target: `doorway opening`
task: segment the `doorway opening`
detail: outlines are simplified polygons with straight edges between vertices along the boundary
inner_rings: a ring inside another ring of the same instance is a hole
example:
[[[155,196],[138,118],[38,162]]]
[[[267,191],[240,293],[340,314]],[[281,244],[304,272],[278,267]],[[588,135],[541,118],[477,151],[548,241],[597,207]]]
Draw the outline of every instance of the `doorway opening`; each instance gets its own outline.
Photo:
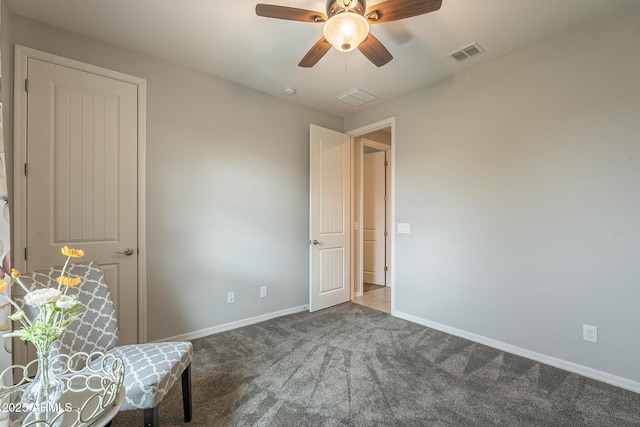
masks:
[[[395,216],[394,200],[395,118],[388,119],[345,133],[335,131],[310,124],[310,228],[309,311],[312,312],[361,297],[365,300],[374,295],[370,289],[385,291],[382,303],[373,308],[395,314],[395,255],[394,235],[391,231]],[[368,213],[365,220],[365,181],[370,181],[368,172],[365,180],[365,162],[370,156],[384,159],[384,171],[371,172],[383,189],[373,193],[381,193],[384,204],[373,217]],[[383,218],[382,225],[370,226],[371,218]],[[376,246],[371,252],[364,252],[365,245]],[[365,287],[365,272],[368,283]],[[364,257],[368,257],[366,267]],[[365,230],[368,236],[365,241]]]
[[[353,248],[353,274],[352,301],[386,313],[393,313],[392,236],[393,164],[392,160],[393,148],[393,119],[352,132],[353,141],[352,192],[353,232],[352,236]]]

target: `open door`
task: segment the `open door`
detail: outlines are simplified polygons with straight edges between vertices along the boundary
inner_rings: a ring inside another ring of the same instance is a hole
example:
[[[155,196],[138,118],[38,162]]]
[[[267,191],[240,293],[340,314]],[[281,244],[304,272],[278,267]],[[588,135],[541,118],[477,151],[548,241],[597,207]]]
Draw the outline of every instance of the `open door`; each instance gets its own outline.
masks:
[[[350,266],[351,253],[350,246],[350,193],[351,183],[350,136],[311,124],[310,129],[310,299],[309,309],[311,312],[349,301],[351,296],[350,279],[351,275]]]
[[[386,282],[386,197],[386,151],[381,150],[369,152],[365,151],[363,165],[363,219],[362,223],[363,235],[363,282],[369,284],[385,286]]]

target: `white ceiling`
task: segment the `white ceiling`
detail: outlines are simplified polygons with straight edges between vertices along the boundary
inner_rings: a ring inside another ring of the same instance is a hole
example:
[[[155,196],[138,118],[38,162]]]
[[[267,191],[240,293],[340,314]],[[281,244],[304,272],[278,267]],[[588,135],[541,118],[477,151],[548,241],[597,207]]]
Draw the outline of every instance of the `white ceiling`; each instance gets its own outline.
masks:
[[[14,13],[120,46],[182,64],[257,90],[281,97],[283,87],[295,87],[297,94],[288,99],[341,116],[345,116],[436,82],[477,64],[508,53],[579,25],[640,3],[640,0],[444,0],[440,11],[396,22],[372,25],[371,31],[395,57],[391,62],[378,69],[357,50],[344,55],[333,49],[311,69],[300,68],[296,64],[322,35],[322,25],[257,17],[254,10],[257,1],[185,0],[8,0],[9,10]],[[334,98],[356,87],[377,96],[379,100],[355,108],[341,103]],[[262,0],[262,2],[325,12],[325,0]],[[485,53],[458,63],[447,55],[475,41],[485,49]],[[380,2],[372,0],[367,6]]]

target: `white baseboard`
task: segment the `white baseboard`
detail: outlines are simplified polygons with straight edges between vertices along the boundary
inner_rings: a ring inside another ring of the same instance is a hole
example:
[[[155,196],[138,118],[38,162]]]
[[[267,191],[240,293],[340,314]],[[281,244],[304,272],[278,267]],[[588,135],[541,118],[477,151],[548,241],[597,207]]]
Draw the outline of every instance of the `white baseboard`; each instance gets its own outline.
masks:
[[[637,393],[640,393],[640,382],[635,381],[574,363],[512,345],[476,334],[434,322],[412,315],[397,311],[394,311],[393,315],[399,318],[456,336],[500,350],[568,371]]]
[[[188,333],[162,339],[156,342],[180,341],[191,340],[223,332],[258,323],[275,318],[291,314],[302,312],[307,310],[307,305],[303,306],[299,306],[254,317],[240,320]]]

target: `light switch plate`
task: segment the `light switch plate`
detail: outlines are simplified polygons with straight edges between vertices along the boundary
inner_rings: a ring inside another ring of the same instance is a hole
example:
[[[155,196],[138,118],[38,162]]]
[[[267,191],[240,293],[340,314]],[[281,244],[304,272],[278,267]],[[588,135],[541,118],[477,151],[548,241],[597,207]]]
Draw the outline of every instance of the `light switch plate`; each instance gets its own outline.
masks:
[[[410,223],[398,223],[397,226],[397,233],[400,234],[409,234],[410,232]]]

